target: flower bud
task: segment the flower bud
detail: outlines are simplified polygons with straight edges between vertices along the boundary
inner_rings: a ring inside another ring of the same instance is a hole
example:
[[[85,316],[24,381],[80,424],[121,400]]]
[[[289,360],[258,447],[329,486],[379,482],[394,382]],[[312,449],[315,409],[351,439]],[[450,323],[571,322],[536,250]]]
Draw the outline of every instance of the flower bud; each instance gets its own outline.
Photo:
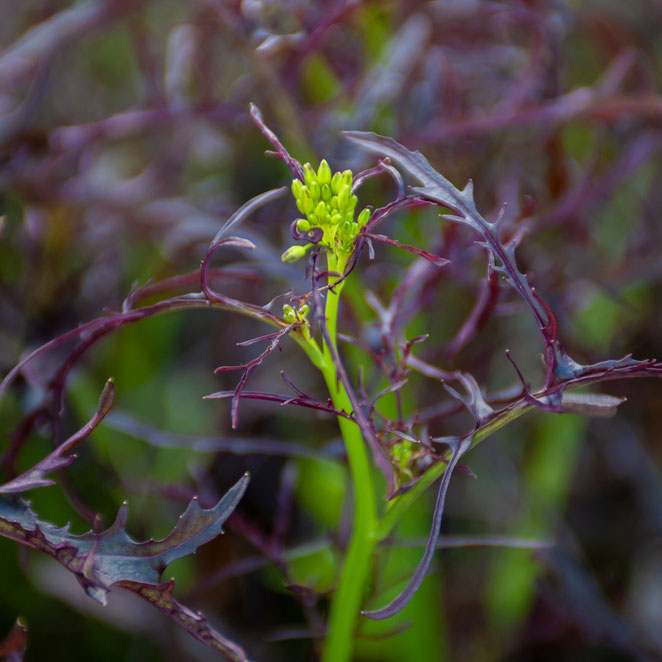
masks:
[[[296,223],[296,227],[299,232],[304,233],[311,229],[310,228],[311,226],[309,221],[305,219],[297,219]]]
[[[311,195],[308,190],[304,190],[301,200],[303,207],[304,208],[300,210],[307,215],[312,213],[315,204]]]
[[[357,196],[353,195],[349,198],[348,205],[348,210],[352,212],[353,212],[358,202],[358,200]]]
[[[317,175],[317,178],[320,185],[330,184],[332,176],[331,170],[326,160],[324,158],[320,164]]]
[[[357,222],[360,227],[364,226],[368,221],[371,215],[369,209],[365,208],[360,213],[357,219]]]
[[[349,189],[343,188],[338,195],[338,209],[341,211],[346,211],[349,198]]]
[[[294,311],[289,311],[288,313],[284,313],[283,318],[285,321],[291,324],[297,321],[296,315],[295,315]]]
[[[342,174],[342,183],[344,187],[352,188],[351,187],[351,186],[353,182],[353,174],[351,170],[347,169]]]
[[[293,245],[286,250],[281,256],[281,260],[288,263],[297,261],[305,256],[307,248],[303,246],[299,245]]]
[[[321,192],[319,183],[317,181],[313,181],[309,187],[310,194],[314,202],[315,202],[320,199],[320,194]]]
[[[328,202],[332,199],[332,194],[330,186],[327,184],[323,184],[321,188],[321,197],[324,202]]]
[[[304,179],[306,186],[310,187],[310,186],[317,178],[316,174],[309,162],[303,165],[304,171]]]
[[[321,221],[327,215],[327,211],[325,203],[321,200],[317,205],[315,209],[315,216]]]
[[[342,184],[342,174],[339,172],[337,172],[333,175],[330,186],[332,191],[334,195],[337,195],[341,188]]]
[[[300,180],[295,178],[292,182],[292,192],[296,200],[300,198],[303,186]]]

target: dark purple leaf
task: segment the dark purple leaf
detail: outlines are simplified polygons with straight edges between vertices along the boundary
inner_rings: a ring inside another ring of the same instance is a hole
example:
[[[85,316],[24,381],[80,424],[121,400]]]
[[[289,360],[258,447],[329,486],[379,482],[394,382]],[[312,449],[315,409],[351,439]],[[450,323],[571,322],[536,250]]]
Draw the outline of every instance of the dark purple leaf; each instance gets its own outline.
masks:
[[[210,625],[202,613],[198,611],[194,611],[177,601],[172,594],[174,584],[172,580],[164,584],[150,585],[135,581],[123,580],[117,584],[125,589],[137,594],[184,628],[193,636],[229,662],[249,662],[246,654],[241,647],[222,635]]]
[[[224,399],[238,397],[246,399],[253,399],[276,402],[286,405],[292,404],[330,413],[337,416],[341,416],[353,420],[351,415],[346,412],[336,409],[332,405],[321,402],[308,397],[286,396],[271,393],[248,391],[242,390],[237,397],[236,391],[221,391],[207,395],[202,399]]]
[[[444,382],[443,385],[447,392],[465,405],[467,409],[471,414],[475,421],[476,427],[485,422],[494,415],[494,409],[485,401],[480,388],[474,377],[468,373],[459,373],[457,378],[462,384],[466,391],[467,396],[464,396]]]
[[[135,543],[124,530],[129,506],[125,502],[118,512],[115,522],[105,532],[98,534],[91,531],[81,536],[72,535],[66,527],[58,528],[48,522],[40,521],[27,503],[16,497],[0,497],[0,519],[3,523],[2,535],[46,552],[76,574],[88,593],[98,601],[104,603],[107,591],[116,582],[128,580],[153,584],[157,583],[164,568],[174,560],[191,554],[201,545],[216,537],[222,530],[222,525],[234,509],[246,489],[248,478],[245,474],[227,493],[213,509],[203,510],[194,498],[169,535],[164,540]]]
[[[396,211],[404,209],[430,205],[430,202],[422,199],[418,196],[410,196],[412,195],[399,198],[381,208],[376,209],[371,215],[369,220],[365,227],[365,233],[369,232],[380,222],[384,220]]]
[[[263,134],[269,141],[275,149],[278,155],[286,164],[296,178],[303,182],[304,180],[303,168],[299,162],[291,156],[272,130],[266,124],[259,109],[255,104],[250,103],[250,113],[253,120]]]
[[[488,251],[490,269],[501,275],[523,299],[533,314],[544,341],[546,370],[545,389],[550,392],[535,398],[525,391],[532,403],[550,411],[562,411],[560,401],[551,391],[555,386],[587,377],[593,377],[602,372],[604,376],[614,371],[630,376],[659,373],[650,361],[636,361],[627,356],[617,361],[608,361],[590,365],[582,365],[573,360],[564,350],[558,338],[558,326],[555,314],[529,283],[526,275],[519,270],[515,257],[517,237],[506,244],[499,237],[499,218],[491,222],[482,217],[476,208],[473,197],[473,186],[471,180],[464,189],[460,190],[434,169],[423,155],[409,150],[392,139],[372,133],[352,131],[343,133],[346,137],[359,146],[380,156],[390,157],[423,185],[412,190],[423,198],[449,208],[453,213],[442,218],[470,226],[480,237],[478,244]]]
[[[440,267],[450,264],[450,260],[430,253],[422,249],[398,242],[383,235],[381,235],[366,233],[366,235],[369,239],[401,248],[420,256],[434,264],[435,266]]]
[[[473,197],[473,186],[471,179],[463,190],[458,189],[449,181],[434,169],[420,152],[412,152],[392,139],[372,133],[351,131],[343,133],[346,137],[363,148],[379,155],[388,157],[398,164],[421,183],[422,187],[416,187],[412,190],[426,200],[430,200],[451,210],[452,214],[442,216],[448,220],[469,225],[482,239],[477,243],[485,248],[491,257],[490,262],[492,269],[499,273],[522,297],[532,312],[545,342],[548,365],[548,381],[550,384],[555,366],[556,341],[556,324],[548,307],[542,302],[528,282],[526,275],[519,270],[516,263],[514,242],[505,245],[499,237],[498,219],[491,223],[480,215],[476,208]]]
[[[234,366],[221,366],[215,369],[215,373],[237,370],[245,370],[235,389],[231,405],[231,423],[234,430],[237,426],[238,422],[238,409],[241,393],[247,381],[251,374],[264,360],[268,356],[278,347],[281,340],[286,336],[295,328],[302,323],[296,322],[279,329],[276,333],[263,336],[257,340],[267,339],[270,340],[269,346],[257,357],[245,364]],[[205,396],[211,398],[214,396]]]
[[[354,193],[358,190],[365,180],[386,172],[393,178],[398,188],[398,198],[405,197],[405,186],[401,175],[397,169],[390,165],[388,159],[384,159],[378,163],[375,167],[357,173],[354,177],[351,192]]]
[[[16,495],[0,496],[0,535],[34,548],[51,556],[75,575],[90,597],[105,605],[107,592],[114,586],[120,586],[138,594],[174,619],[194,636],[224,655],[225,659],[237,662],[246,659],[243,651],[213,630],[201,615],[193,612],[178,603],[171,596],[173,582],[159,584],[161,575],[166,566],[175,560],[192,554],[200,546],[222,533],[222,525],[232,512],[245,491],[249,475],[244,475],[212,509],[201,509],[196,499],[192,500],[169,535],[162,540],[137,543],[126,533],[127,504],[122,505],[112,526],[102,533],[89,532],[80,536],[71,535],[67,526],[59,528],[48,522],[40,520],[28,504]]]
[[[97,427],[108,413],[112,407],[115,395],[115,389],[112,379],[108,379],[100,396],[97,410],[92,417],[83,427],[61,444],[51,453],[26,472],[5,484],[0,486],[0,494],[20,493],[33,488],[52,485],[55,481],[44,478],[44,476],[67,467],[76,459],[75,455],[64,456],[71,451]]]
[[[210,244],[209,250],[212,251],[217,248],[221,240],[230,229],[240,224],[252,213],[266,204],[284,195],[288,191],[287,187],[282,187],[266,191],[252,198],[245,203],[231,215],[218,232]],[[246,239],[234,238],[239,241],[244,241],[253,246],[253,244]]]
[[[459,191],[452,184],[433,168],[424,156],[418,152],[412,152],[391,138],[385,137],[374,133],[357,131],[344,131],[343,135],[352,142],[360,147],[380,156],[387,157],[402,167],[423,185],[422,189],[418,191],[425,197],[435,201],[457,213],[463,213],[474,207],[471,184],[463,191]]]
[[[379,399],[390,393],[396,392],[402,388],[408,383],[408,379],[402,379],[393,383],[381,391],[374,399],[372,403],[373,408]]]
[[[161,313],[196,308],[209,308],[209,303],[201,293],[191,293],[160,301],[154,304],[126,312],[108,312],[106,316],[97,318],[70,331],[41,346],[27,355],[5,376],[0,384],[0,399],[16,377],[31,363],[39,357],[72,340],[79,340],[78,344],[57,372],[55,377],[49,380],[56,392],[63,392],[66,377],[73,366],[91,346],[111,332],[115,330]],[[229,299],[215,301],[219,306],[239,311],[267,321],[278,319],[255,306]]]
[[[432,441],[445,443],[451,448],[452,454],[442,478],[438,492],[430,535],[427,542],[424,554],[407,586],[391,603],[380,609],[372,611],[362,611],[363,615],[375,620],[382,620],[394,616],[405,608],[421,585],[430,566],[438,541],[442,520],[446,495],[452,474],[457,465],[460,458],[472,445],[472,436],[461,438],[457,437],[437,439]]]
[[[257,343],[264,340],[272,340],[278,333],[271,333],[243,341],[237,342],[235,346],[242,347],[247,347]],[[241,368],[245,366],[233,366],[229,367],[225,367],[217,369],[217,371],[228,370],[235,370]]]

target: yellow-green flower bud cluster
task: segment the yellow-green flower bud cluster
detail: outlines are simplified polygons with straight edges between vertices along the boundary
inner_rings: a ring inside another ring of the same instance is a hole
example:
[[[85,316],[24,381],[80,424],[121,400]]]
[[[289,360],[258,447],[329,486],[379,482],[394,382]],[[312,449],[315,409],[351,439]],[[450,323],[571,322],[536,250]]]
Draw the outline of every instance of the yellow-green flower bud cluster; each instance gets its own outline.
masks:
[[[300,305],[298,309],[296,309],[288,303],[283,306],[283,318],[287,323],[292,324],[296,322],[307,322],[307,318],[309,311],[309,306],[305,303]]]
[[[292,190],[298,209],[305,217],[295,221],[296,230],[302,234],[308,233],[317,228],[323,229],[323,235],[316,243],[330,247],[334,251],[347,254],[352,251],[355,239],[361,228],[369,221],[370,213],[368,209],[364,209],[355,221],[354,216],[358,198],[352,194],[353,175],[350,170],[333,174],[326,160],[322,160],[316,172],[309,163],[304,165],[304,182],[296,178],[292,184]],[[283,253],[282,260],[288,262],[300,259],[313,244],[302,246],[293,246]]]
[[[411,461],[414,455],[418,453],[420,449],[416,444],[408,440],[401,440],[393,444],[390,448],[390,454],[392,462],[396,465],[400,473],[401,477],[408,479],[413,479],[414,473],[412,470]]]

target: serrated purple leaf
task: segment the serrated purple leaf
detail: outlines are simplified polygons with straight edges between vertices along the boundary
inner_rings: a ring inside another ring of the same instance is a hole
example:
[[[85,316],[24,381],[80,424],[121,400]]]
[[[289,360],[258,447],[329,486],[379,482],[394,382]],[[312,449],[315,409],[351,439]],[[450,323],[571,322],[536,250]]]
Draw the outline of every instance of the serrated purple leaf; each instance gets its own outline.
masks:
[[[544,305],[528,282],[526,275],[518,269],[515,259],[515,244],[504,245],[500,238],[497,223],[488,221],[480,215],[476,208],[473,197],[473,186],[470,182],[464,189],[460,190],[433,168],[424,156],[419,151],[413,152],[392,139],[372,133],[350,131],[343,134],[350,140],[365,149],[381,156],[388,156],[423,185],[412,189],[418,195],[450,209],[452,213],[443,215],[444,219],[465,224],[471,227],[481,238],[478,244],[485,247],[496,262],[492,265],[520,295],[530,309],[542,334],[546,349],[546,357],[548,368],[547,380],[549,385],[553,379],[556,360],[554,341],[557,341],[555,320],[548,306]]]
[[[119,581],[134,581],[157,585],[164,568],[174,560],[189,555],[222,532],[222,525],[232,512],[246,489],[249,475],[244,475],[226,494],[213,509],[203,509],[193,499],[169,535],[161,541],[135,542],[127,533],[125,527],[128,509],[126,503],[121,506],[113,524],[103,533],[89,532],[80,536],[71,535],[68,526],[60,528],[39,519],[26,502],[14,496],[0,497],[0,534],[48,553],[75,574],[86,588],[97,589],[87,592],[103,603],[105,591]]]
[[[106,594],[111,587],[118,586],[133,591],[173,618],[191,634],[232,662],[241,662],[247,658],[242,650],[210,627],[201,614],[197,614],[177,602],[171,595],[173,583],[159,584],[160,576],[166,566],[174,560],[189,555],[222,532],[222,525],[233,511],[246,489],[248,478],[247,473],[231,488],[215,507],[203,510],[193,499],[169,535],[162,540],[137,543],[126,533],[125,526],[128,508],[125,504],[121,507],[113,524],[105,532],[97,533],[91,531],[81,536],[70,534],[69,525],[59,528],[48,522],[40,520],[27,502],[15,495],[0,496],[0,535],[34,548],[51,556],[75,575],[90,597],[105,605]]]
[[[368,132],[352,131],[344,131],[343,135],[352,142],[377,155],[387,157],[402,167],[422,184],[425,196],[463,215],[468,200],[473,207],[473,199],[465,196],[433,168],[424,156],[418,151],[412,152],[391,138]]]

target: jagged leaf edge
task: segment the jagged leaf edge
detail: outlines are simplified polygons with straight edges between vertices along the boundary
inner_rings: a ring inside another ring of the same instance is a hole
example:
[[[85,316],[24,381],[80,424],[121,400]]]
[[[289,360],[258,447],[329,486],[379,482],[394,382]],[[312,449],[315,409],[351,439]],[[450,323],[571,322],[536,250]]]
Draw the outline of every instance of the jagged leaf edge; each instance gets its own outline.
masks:
[[[49,555],[75,575],[90,597],[104,604],[109,587],[115,585],[134,592],[180,624],[193,636],[232,662],[242,662],[247,659],[242,649],[224,637],[208,624],[204,616],[185,607],[171,595],[175,580],[162,584],[158,584],[162,570],[172,561],[194,552],[198,547],[220,534],[222,525],[232,512],[243,495],[250,477],[246,473],[223,497],[216,506],[210,509],[201,509],[196,500],[192,500],[169,535],[162,540],[137,543],[130,539],[124,528],[128,510],[126,504],[121,507],[113,524],[105,532],[98,534],[91,532],[78,536],[69,533],[69,525],[59,528],[48,522],[39,519],[26,500],[14,494],[0,496],[0,535],[34,548]],[[151,551],[180,536],[200,512],[214,523],[187,540],[187,545],[171,547],[172,554],[160,554],[156,567],[146,560],[152,581],[127,577],[112,577],[103,572],[95,562],[99,555],[101,539],[111,540],[119,535],[123,537],[119,542],[131,544],[134,550]]]
[[[473,184],[471,179],[461,191],[436,170],[419,151],[411,151],[393,139],[372,132],[346,131],[342,135],[358,146],[381,157],[388,157],[421,183],[422,187],[412,187],[413,192],[424,198],[445,206],[454,213],[442,215],[445,220],[466,224],[479,234],[481,240],[476,243],[485,248],[490,256],[490,269],[498,273],[512,286],[525,302],[533,314],[545,344],[546,388],[565,383],[587,376],[604,368],[605,372],[617,370],[631,370],[645,374],[651,366],[651,361],[632,359],[630,355],[620,359],[585,365],[576,362],[567,353],[559,341],[557,322],[553,312],[529,284],[527,275],[519,270],[515,257],[516,241],[505,245],[499,237],[499,224],[502,214],[493,222],[487,221],[476,209],[473,194]],[[541,401],[531,397],[531,402],[543,408],[549,408]],[[552,406],[554,411],[561,408]]]
[[[26,500],[14,495],[0,497],[0,535],[43,551],[54,558],[77,576],[86,588],[95,588],[102,592],[88,591],[93,597],[103,603],[102,595],[113,585],[122,581],[136,581],[148,584],[158,584],[162,572],[169,563],[190,554],[222,532],[222,526],[234,509],[245,491],[250,476],[246,473],[223,497],[212,509],[202,509],[194,498],[168,536],[159,541],[134,542],[127,533],[125,527],[128,510],[126,502],[121,506],[114,522],[107,530],[101,533],[88,532],[80,536],[69,533],[69,525],[59,528],[51,523],[39,519]],[[122,559],[119,572],[113,565],[113,560]],[[106,562],[99,562],[107,557]]]

